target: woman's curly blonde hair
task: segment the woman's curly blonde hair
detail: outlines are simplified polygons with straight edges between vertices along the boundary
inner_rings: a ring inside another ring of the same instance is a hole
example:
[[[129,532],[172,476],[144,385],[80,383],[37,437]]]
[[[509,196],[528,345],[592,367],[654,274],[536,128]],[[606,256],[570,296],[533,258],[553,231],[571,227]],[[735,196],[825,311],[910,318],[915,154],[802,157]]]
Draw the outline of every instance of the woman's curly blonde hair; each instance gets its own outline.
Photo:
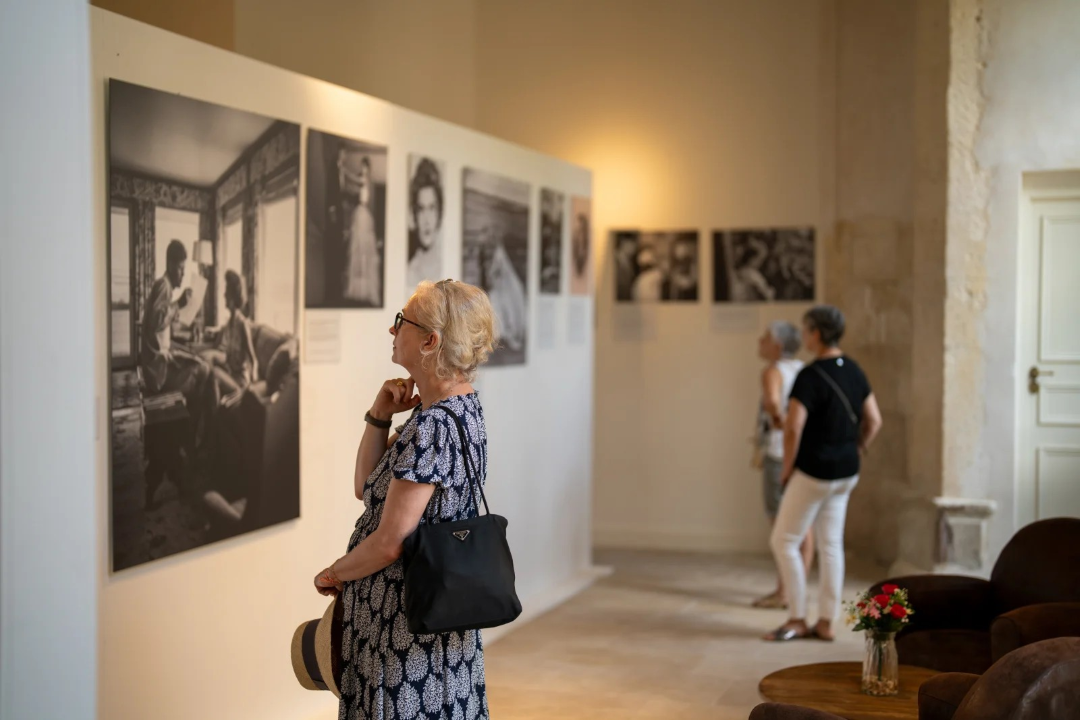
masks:
[[[426,369],[434,361],[436,375],[441,379],[450,379],[459,376],[470,382],[475,379],[477,369],[488,360],[495,347],[495,316],[487,294],[480,288],[466,283],[450,280],[444,280],[437,283],[426,281],[420,283],[408,303],[418,322],[428,328],[440,338],[435,350],[422,353],[422,363]]]

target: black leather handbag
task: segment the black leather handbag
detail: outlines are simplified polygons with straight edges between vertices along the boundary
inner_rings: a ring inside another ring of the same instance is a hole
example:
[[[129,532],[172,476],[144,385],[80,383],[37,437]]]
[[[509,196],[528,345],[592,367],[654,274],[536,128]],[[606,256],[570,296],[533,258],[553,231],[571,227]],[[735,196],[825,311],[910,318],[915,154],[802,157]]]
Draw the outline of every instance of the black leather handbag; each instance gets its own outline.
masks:
[[[476,510],[477,515],[466,520],[422,524],[403,542],[403,563],[404,575],[403,602],[408,628],[412,634],[434,634],[494,627],[511,622],[520,615],[522,608],[516,593],[513,561],[506,537],[507,519],[491,513],[469,451],[469,443],[460,418],[444,406],[434,406],[450,415],[457,427],[464,456],[464,469],[469,487],[469,502]],[[486,514],[480,516],[476,493],[483,501]]]

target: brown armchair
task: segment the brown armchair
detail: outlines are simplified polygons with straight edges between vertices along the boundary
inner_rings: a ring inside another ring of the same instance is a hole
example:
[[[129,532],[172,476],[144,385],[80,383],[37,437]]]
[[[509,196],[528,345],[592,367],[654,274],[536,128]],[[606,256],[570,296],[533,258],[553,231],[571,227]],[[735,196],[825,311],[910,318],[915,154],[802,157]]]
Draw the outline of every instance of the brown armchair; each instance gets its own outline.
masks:
[[[982,675],[962,673],[943,673],[924,682],[919,691],[918,720],[1076,720],[1080,715],[1080,638],[1069,637],[1040,641],[1008,653]],[[818,710],[780,703],[766,703],[756,707],[750,714],[750,720],[844,720],[839,716]]]
[[[908,589],[911,603],[915,611],[910,624],[896,636],[900,662],[948,672],[982,673],[1007,653],[1029,643],[1055,637],[1080,636],[1080,518],[1054,518],[1033,523],[1018,531],[1001,553],[989,581],[974,577],[942,575],[925,575],[901,577],[884,581],[874,587],[876,593],[883,584],[892,583]]]

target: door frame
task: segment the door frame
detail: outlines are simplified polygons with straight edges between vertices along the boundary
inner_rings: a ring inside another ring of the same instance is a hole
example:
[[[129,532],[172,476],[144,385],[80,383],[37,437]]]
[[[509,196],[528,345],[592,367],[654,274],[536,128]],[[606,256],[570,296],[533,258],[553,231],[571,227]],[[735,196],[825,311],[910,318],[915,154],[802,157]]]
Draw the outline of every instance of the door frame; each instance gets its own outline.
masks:
[[[1032,283],[1036,268],[1031,265],[1041,256],[1030,248],[1039,241],[1039,230],[1036,226],[1035,204],[1056,200],[1080,202],[1080,170],[1051,170],[1023,173],[1022,178],[1018,220],[1016,276],[1016,331],[1014,339],[1014,390],[1015,394],[1013,491],[1014,495],[1014,527],[1019,528],[1034,521],[1037,515],[1037,501],[1033,496],[1030,478],[1025,479],[1022,471],[1031,461],[1023,453],[1024,448],[1031,444],[1028,435],[1032,419],[1027,379],[1030,365],[1025,346],[1027,329],[1024,322],[1031,316],[1032,304],[1041,302]]]

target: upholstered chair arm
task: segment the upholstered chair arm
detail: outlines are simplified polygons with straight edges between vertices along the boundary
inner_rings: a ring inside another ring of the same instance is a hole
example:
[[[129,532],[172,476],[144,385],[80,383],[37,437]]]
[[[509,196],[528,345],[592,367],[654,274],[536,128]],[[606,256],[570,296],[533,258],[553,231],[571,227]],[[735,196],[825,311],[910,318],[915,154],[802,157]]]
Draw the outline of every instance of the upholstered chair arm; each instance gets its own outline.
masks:
[[[931,677],[920,686],[918,696],[919,720],[952,720],[953,716],[971,688],[981,678],[978,674],[949,672]]]
[[[1015,649],[1043,640],[1060,637],[1080,637],[1080,602],[1054,602],[1025,606],[1001,615],[994,619],[991,625],[991,646],[992,658],[994,662]]]
[[[909,600],[914,613],[903,633],[933,629],[956,629],[987,630],[995,614],[991,582],[979,578],[955,575],[913,575],[886,580],[873,586],[871,593],[878,593],[883,585],[893,584],[908,590]]]

